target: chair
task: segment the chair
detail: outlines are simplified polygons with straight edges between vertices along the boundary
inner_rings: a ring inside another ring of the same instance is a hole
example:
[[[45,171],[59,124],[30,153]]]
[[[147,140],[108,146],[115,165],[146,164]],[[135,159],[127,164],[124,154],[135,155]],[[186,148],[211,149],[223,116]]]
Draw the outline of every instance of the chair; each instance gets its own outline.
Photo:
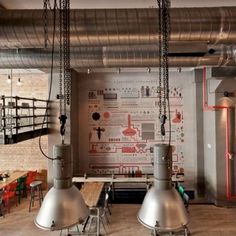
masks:
[[[90,230],[93,219],[99,217],[100,221],[101,222],[105,232],[106,235],[107,233],[107,228],[106,230],[104,219],[105,219],[107,224],[109,224],[109,220],[107,214],[108,211],[110,215],[111,213],[108,207],[108,205],[109,196],[108,192],[105,192],[104,202],[103,206],[95,208],[90,209],[89,219],[90,219],[88,230]]]
[[[6,186],[4,191],[2,199],[3,199],[4,203],[7,207],[8,213],[10,212],[10,201],[11,199],[15,199],[16,207],[17,205],[16,190],[17,186],[17,182],[13,182]]]
[[[60,232],[59,236],[63,236],[74,235],[75,232],[77,236],[78,234],[79,236],[80,232],[78,225],[74,226],[76,227],[76,230],[77,232],[74,231],[73,228],[62,229]],[[66,233],[62,232],[65,231],[66,231]]]
[[[34,206],[34,201],[36,200],[40,201],[39,202],[40,207],[43,200],[42,183],[42,181],[34,181],[30,183],[30,197],[29,212],[31,211],[31,207]]]
[[[18,179],[17,180],[17,184],[18,182],[16,189],[16,194],[18,197],[18,203],[20,204],[21,197],[27,197],[27,188],[26,184],[27,176],[23,177],[22,177]]]
[[[3,216],[4,218],[6,209],[5,207],[5,204],[3,200],[3,196],[4,192],[3,190],[0,190],[0,216]]]
[[[182,198],[184,202],[184,206],[185,204],[186,209],[188,209],[190,197],[185,193],[184,193],[182,197]]]
[[[187,209],[188,209],[189,203],[190,198],[189,197],[187,193],[185,192],[185,188],[179,183],[176,184],[176,189],[180,195],[183,201],[186,208]]]
[[[30,171],[27,173],[26,184],[27,189],[30,189],[30,184],[34,181],[36,180],[37,174],[37,170],[35,171]]]
[[[108,209],[110,216],[111,214],[112,200],[111,201],[112,195],[112,189],[110,184],[107,189],[104,191],[108,194],[107,209]]]

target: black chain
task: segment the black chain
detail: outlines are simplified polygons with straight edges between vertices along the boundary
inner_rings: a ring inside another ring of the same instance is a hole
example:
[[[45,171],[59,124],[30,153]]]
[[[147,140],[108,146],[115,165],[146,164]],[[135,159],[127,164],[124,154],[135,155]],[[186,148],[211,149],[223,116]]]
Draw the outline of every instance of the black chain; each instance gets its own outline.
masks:
[[[63,61],[63,57],[62,40],[62,4],[61,0],[59,2],[59,35],[60,33],[59,38],[59,63],[60,61],[59,70],[59,91],[60,107],[60,114],[63,114],[62,108],[63,94],[62,87],[64,86],[62,85],[63,81],[62,79],[63,73],[63,64],[62,66]]]
[[[47,48],[48,44],[48,27],[47,23],[48,19],[48,0],[44,0],[43,3],[43,7],[44,11],[43,11],[44,27],[44,47]]]
[[[162,113],[162,17],[161,4],[160,0],[158,0],[159,14],[159,99],[158,103],[159,109],[159,117],[161,117]]]
[[[65,100],[64,109],[66,109],[66,104],[69,105],[70,103],[71,85],[70,87],[71,79],[70,60],[70,17],[69,10],[70,0],[63,0],[63,11],[62,15],[63,21],[62,19],[63,31],[63,40],[64,62],[64,88]]]
[[[60,54],[60,76],[59,80],[60,100],[60,117],[59,117],[61,125],[60,132],[64,141],[65,129],[65,125],[67,117],[66,114],[67,113],[66,108],[70,103],[71,89],[71,81],[70,58],[70,0],[59,0],[59,26],[60,36],[59,38],[60,46],[59,50]]]
[[[68,106],[70,104],[71,88],[71,76],[70,59],[70,13],[69,8],[70,4],[70,0],[68,0],[67,3],[67,12],[66,10],[67,16],[67,40],[68,38],[67,43],[67,74],[66,81],[67,79],[66,83],[67,81],[66,92],[67,95],[66,100]]]
[[[169,48],[170,26],[170,0],[157,0],[159,11],[159,85],[160,89],[159,98],[159,117],[161,125],[161,134],[164,138],[165,136],[165,125],[164,127],[167,117],[167,100],[169,103],[169,64],[168,60]],[[162,111],[163,108],[163,113]]]

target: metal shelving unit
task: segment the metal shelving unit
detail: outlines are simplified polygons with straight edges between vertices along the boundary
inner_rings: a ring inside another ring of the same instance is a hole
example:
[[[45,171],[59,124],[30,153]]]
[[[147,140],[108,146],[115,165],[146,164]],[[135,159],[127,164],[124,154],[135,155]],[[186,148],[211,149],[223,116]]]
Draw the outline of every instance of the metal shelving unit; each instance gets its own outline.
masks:
[[[47,113],[45,121],[44,119],[46,108],[47,100],[32,98],[13,96],[1,96],[0,101],[0,121],[1,119],[0,128],[0,144],[11,144],[20,142],[29,139],[34,138],[40,135],[44,135],[48,133],[48,126],[49,122],[48,119],[49,115]]]

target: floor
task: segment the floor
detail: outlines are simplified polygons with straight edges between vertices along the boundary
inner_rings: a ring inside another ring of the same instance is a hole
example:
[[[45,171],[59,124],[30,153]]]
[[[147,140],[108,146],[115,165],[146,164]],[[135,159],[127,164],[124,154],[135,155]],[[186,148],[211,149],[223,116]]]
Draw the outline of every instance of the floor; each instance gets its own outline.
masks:
[[[191,232],[191,235],[198,236],[236,236],[236,208],[218,208],[212,205],[190,205],[189,209],[190,219],[189,228]],[[38,210],[38,205],[29,214],[28,209],[28,200],[24,200],[18,207],[13,206],[10,213],[4,217],[6,218],[0,217],[0,236],[55,236],[55,235],[59,236],[59,232],[49,232],[38,229],[34,224],[34,219]],[[110,223],[107,227],[108,235],[113,236],[150,236],[150,231],[137,222],[136,216],[140,206],[135,204],[118,204],[112,206],[112,215],[110,218]]]

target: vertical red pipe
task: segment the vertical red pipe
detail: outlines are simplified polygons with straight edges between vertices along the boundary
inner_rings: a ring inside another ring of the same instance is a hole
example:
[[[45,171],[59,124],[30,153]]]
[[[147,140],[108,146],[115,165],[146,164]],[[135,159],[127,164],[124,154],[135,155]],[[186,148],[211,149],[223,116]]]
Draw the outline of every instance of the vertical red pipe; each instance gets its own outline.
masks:
[[[231,191],[230,180],[230,170],[229,165],[230,167],[229,158],[230,160],[229,143],[229,107],[225,106],[209,106],[208,103],[207,94],[206,87],[207,89],[206,78],[206,67],[204,67],[203,70],[203,111],[221,109],[225,109],[226,111],[226,148],[225,152],[226,166],[226,191],[227,199],[230,200],[236,199],[236,195],[232,195]]]

